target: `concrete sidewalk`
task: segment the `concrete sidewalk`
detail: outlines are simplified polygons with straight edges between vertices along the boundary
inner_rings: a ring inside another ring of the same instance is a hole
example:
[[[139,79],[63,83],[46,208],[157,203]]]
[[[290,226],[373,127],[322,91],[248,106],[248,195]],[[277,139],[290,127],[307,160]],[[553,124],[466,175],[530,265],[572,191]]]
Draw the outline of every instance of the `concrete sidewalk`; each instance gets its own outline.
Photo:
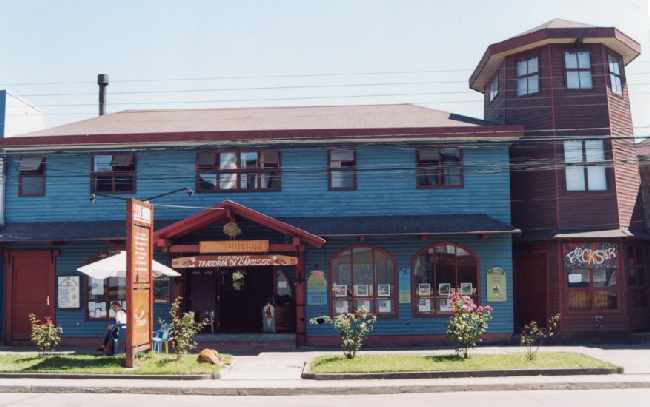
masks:
[[[252,356],[234,356],[233,367],[223,369],[221,380],[178,381],[166,380],[84,379],[80,380],[62,379],[0,379],[0,393],[27,393],[102,393],[228,395],[288,396],[293,395],[430,393],[441,392],[505,390],[625,389],[634,388],[650,388],[650,348],[641,346],[618,347],[568,346],[545,347],[542,351],[578,352],[593,356],[623,367],[625,374],[601,376],[542,376],[446,379],[313,381],[299,379],[304,364],[316,355],[337,354],[341,352],[311,350],[290,352],[262,353]],[[448,354],[453,351],[419,349],[406,351],[365,351],[361,353]],[[473,351],[477,353],[512,353],[523,351],[518,347],[483,347]]]

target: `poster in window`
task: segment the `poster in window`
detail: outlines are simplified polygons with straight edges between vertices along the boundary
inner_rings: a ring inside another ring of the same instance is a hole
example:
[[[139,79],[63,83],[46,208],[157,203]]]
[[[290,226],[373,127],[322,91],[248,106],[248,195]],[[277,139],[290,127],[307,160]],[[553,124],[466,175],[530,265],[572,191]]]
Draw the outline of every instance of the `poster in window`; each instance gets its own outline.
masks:
[[[504,270],[500,267],[492,267],[487,272],[487,298],[488,302],[505,302],[507,299],[507,292],[506,275]]]
[[[335,312],[336,314],[340,314],[347,313],[349,309],[348,302],[349,301],[345,300],[337,299],[335,302]]]
[[[361,297],[365,297],[370,295],[370,288],[368,284],[360,284],[358,285],[354,285],[354,295],[357,296]]]
[[[59,309],[75,309],[80,308],[80,276],[59,276],[57,283],[57,305]]]
[[[380,313],[391,313],[392,311],[392,300],[388,299],[378,299],[377,302],[377,312]]]
[[[361,311],[370,312],[370,300],[366,299],[356,300],[356,309],[357,311]]]
[[[346,297],[347,295],[347,285],[345,285],[335,284],[333,287],[333,292],[335,297]]]
[[[418,286],[418,296],[430,296],[431,294],[431,284],[429,283],[419,283]]]
[[[106,302],[88,302],[88,313],[90,318],[97,319],[103,319],[107,317],[107,311]]]
[[[378,294],[378,296],[383,297],[390,297],[391,295],[391,285],[389,284],[378,284],[377,288]]]
[[[90,281],[90,295],[93,296],[103,296],[104,294],[104,280],[102,279],[97,279],[91,278]]]
[[[418,301],[418,312],[431,312],[431,299],[427,298],[420,298]]]
[[[472,282],[461,282],[460,285],[460,292],[462,295],[469,296],[473,295],[474,291]]]
[[[451,308],[449,299],[445,298],[439,300],[439,311],[442,312],[451,312]]]
[[[449,283],[439,283],[438,286],[438,295],[443,296],[449,296],[451,291],[451,284]]]

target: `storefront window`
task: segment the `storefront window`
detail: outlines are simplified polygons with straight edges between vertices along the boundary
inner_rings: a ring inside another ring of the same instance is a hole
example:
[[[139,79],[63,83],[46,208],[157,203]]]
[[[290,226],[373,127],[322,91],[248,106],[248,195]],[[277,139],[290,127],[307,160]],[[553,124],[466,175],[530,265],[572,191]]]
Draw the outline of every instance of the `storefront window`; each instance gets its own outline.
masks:
[[[369,247],[357,247],[342,252],[333,259],[331,263],[332,280],[331,289],[333,312],[337,314],[363,309],[378,314],[395,314],[395,296],[396,292],[394,262],[393,258],[384,251]]]
[[[171,295],[171,280],[168,278],[159,278],[154,280],[154,303],[166,304],[170,303]]]
[[[564,270],[566,274],[568,293],[568,310],[586,311],[591,310],[618,309],[618,299],[616,275],[618,258],[616,243],[570,243],[563,246]]]
[[[650,292],[648,289],[649,278],[648,273],[649,271],[647,250],[642,244],[630,244],[626,249],[626,268],[628,279],[628,283],[631,305],[634,308],[643,308],[648,307]]]
[[[436,244],[417,255],[413,266],[414,292],[415,296],[414,309],[415,314],[431,314],[448,313],[452,310],[449,301],[449,295],[452,290],[459,290],[462,294],[473,297],[474,301],[478,301],[477,285],[478,281],[478,263],[476,258],[465,249],[454,244]]]
[[[126,309],[126,279],[119,277],[113,277],[105,279],[98,279],[88,278],[88,285],[87,305],[88,319],[93,320],[106,320],[114,317],[113,312],[110,306],[113,301],[117,301],[121,303],[123,308]]]

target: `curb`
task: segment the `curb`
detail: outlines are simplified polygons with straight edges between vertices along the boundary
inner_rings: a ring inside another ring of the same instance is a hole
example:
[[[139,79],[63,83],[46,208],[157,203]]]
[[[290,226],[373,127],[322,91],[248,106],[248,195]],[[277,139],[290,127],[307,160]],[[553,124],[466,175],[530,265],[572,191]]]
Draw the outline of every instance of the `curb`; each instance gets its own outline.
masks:
[[[184,381],[203,380],[220,379],[220,372],[211,374],[191,375],[146,375],[124,374],[80,374],[50,373],[0,373],[0,379],[77,379],[108,379],[113,380],[117,379],[138,380],[167,380]]]
[[[484,391],[524,391],[547,390],[600,390],[623,389],[650,389],[650,381],[644,382],[577,382],[543,383],[457,385],[422,385],[386,386],[296,387],[287,388],[225,387],[184,388],[146,387],[113,387],[79,386],[17,385],[0,385],[0,393],[94,393],[109,394],[113,393],[126,394],[165,395],[237,396],[294,396],[317,395],[371,395],[417,393],[434,393]]]
[[[417,372],[397,372],[375,373],[313,373],[306,371],[307,366],[305,366],[301,374],[301,379],[316,380],[363,380],[386,379],[433,379],[464,378],[479,377],[483,378],[490,377],[511,377],[534,376],[573,376],[596,375],[622,374],[624,371],[622,367],[604,368],[578,368],[556,369],[523,369],[501,370],[463,371],[439,371]]]

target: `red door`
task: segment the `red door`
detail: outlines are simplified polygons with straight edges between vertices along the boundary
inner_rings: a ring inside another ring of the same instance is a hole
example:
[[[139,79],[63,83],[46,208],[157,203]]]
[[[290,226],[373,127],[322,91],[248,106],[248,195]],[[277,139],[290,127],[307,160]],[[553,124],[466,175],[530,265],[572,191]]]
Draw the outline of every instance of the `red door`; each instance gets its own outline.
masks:
[[[548,288],[547,275],[548,257],[546,252],[533,252],[524,254],[517,255],[515,261],[514,286],[515,311],[516,325],[515,330],[518,331],[523,325],[535,320],[541,325],[545,326],[547,318],[547,300]]]
[[[28,315],[32,313],[41,318],[50,317],[53,321],[55,317],[54,279],[55,271],[54,262],[55,258],[53,252],[49,250],[27,250],[23,251],[8,251],[7,286],[9,290],[8,297],[7,321],[8,335],[10,340],[22,340],[29,339],[31,330]]]

